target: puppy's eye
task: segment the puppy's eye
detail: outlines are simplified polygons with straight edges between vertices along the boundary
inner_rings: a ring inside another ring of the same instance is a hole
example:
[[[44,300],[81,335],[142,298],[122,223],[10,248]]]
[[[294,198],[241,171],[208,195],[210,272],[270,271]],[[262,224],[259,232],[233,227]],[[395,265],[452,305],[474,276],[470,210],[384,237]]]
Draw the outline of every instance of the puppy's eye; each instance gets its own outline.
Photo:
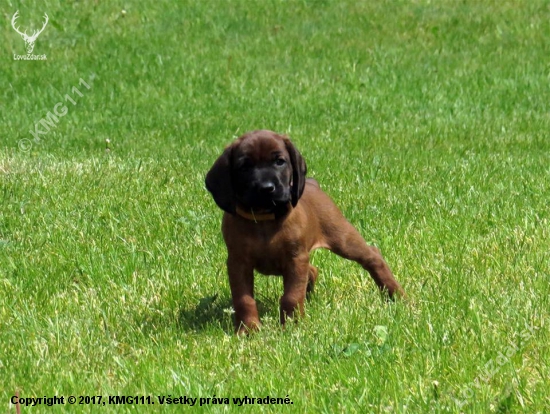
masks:
[[[275,162],[276,165],[278,166],[282,166],[286,164],[286,160],[283,158],[278,158]]]
[[[251,161],[247,159],[245,159],[239,163],[238,168],[242,170],[246,170],[252,168],[252,166],[253,166]]]

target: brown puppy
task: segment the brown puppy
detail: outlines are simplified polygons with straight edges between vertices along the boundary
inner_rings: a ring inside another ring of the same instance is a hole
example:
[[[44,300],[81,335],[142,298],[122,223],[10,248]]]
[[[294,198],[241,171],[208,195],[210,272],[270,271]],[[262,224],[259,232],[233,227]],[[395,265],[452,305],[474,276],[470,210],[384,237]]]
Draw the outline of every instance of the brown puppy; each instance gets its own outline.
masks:
[[[227,264],[237,332],[242,333],[261,326],[254,298],[254,270],[267,275],[283,275],[284,293],[280,301],[280,320],[283,325],[287,317],[292,317],[296,309],[303,315],[306,292],[312,291],[319,271],[309,263],[309,254],[313,249],[326,248],[343,257],[357,262],[368,271],[380,289],[388,293],[391,298],[397,293],[404,296],[403,290],[392,274],[377,248],[368,246],[356,229],[346,220],[333,202],[320,188],[315,180],[306,178],[306,165],[302,157],[288,138],[266,130],[248,132],[232,143],[215,162],[206,177],[206,185],[218,206],[226,212],[223,217],[222,230],[228,253]]]

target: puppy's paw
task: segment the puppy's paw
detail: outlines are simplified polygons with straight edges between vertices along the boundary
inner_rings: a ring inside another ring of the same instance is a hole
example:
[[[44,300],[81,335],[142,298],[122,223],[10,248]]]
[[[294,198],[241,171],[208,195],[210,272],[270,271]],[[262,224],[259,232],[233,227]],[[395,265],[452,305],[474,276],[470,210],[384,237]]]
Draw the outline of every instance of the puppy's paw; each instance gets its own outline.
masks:
[[[248,321],[247,323],[241,322],[239,326],[236,329],[235,333],[239,336],[244,335],[248,335],[253,333],[258,332],[261,330],[261,325],[260,321]]]

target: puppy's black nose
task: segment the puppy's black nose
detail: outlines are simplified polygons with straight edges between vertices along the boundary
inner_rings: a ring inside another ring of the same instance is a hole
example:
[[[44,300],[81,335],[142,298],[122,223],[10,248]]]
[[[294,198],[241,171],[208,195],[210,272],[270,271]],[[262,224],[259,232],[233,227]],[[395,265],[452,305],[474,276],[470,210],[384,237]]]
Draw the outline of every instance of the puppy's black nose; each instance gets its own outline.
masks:
[[[261,183],[259,188],[260,192],[264,193],[265,194],[270,194],[274,192],[275,191],[275,187],[274,183],[270,182],[263,182],[265,183]]]

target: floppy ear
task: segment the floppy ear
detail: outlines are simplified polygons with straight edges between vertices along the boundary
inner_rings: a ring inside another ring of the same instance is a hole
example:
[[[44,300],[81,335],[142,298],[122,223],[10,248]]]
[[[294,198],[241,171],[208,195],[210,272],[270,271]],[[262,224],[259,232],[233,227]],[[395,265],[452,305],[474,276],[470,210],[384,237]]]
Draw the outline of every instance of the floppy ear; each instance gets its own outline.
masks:
[[[205,181],[207,190],[211,192],[215,202],[221,209],[229,213],[234,214],[236,210],[236,201],[233,189],[231,175],[231,156],[234,145],[229,145],[224,151],[220,157],[216,160],[206,176]]]
[[[295,207],[299,199],[302,195],[304,190],[306,178],[307,171],[307,167],[305,161],[299,152],[288,138],[283,138],[285,143],[286,148],[290,156],[291,163],[292,167],[292,186],[291,188],[292,206]]]

